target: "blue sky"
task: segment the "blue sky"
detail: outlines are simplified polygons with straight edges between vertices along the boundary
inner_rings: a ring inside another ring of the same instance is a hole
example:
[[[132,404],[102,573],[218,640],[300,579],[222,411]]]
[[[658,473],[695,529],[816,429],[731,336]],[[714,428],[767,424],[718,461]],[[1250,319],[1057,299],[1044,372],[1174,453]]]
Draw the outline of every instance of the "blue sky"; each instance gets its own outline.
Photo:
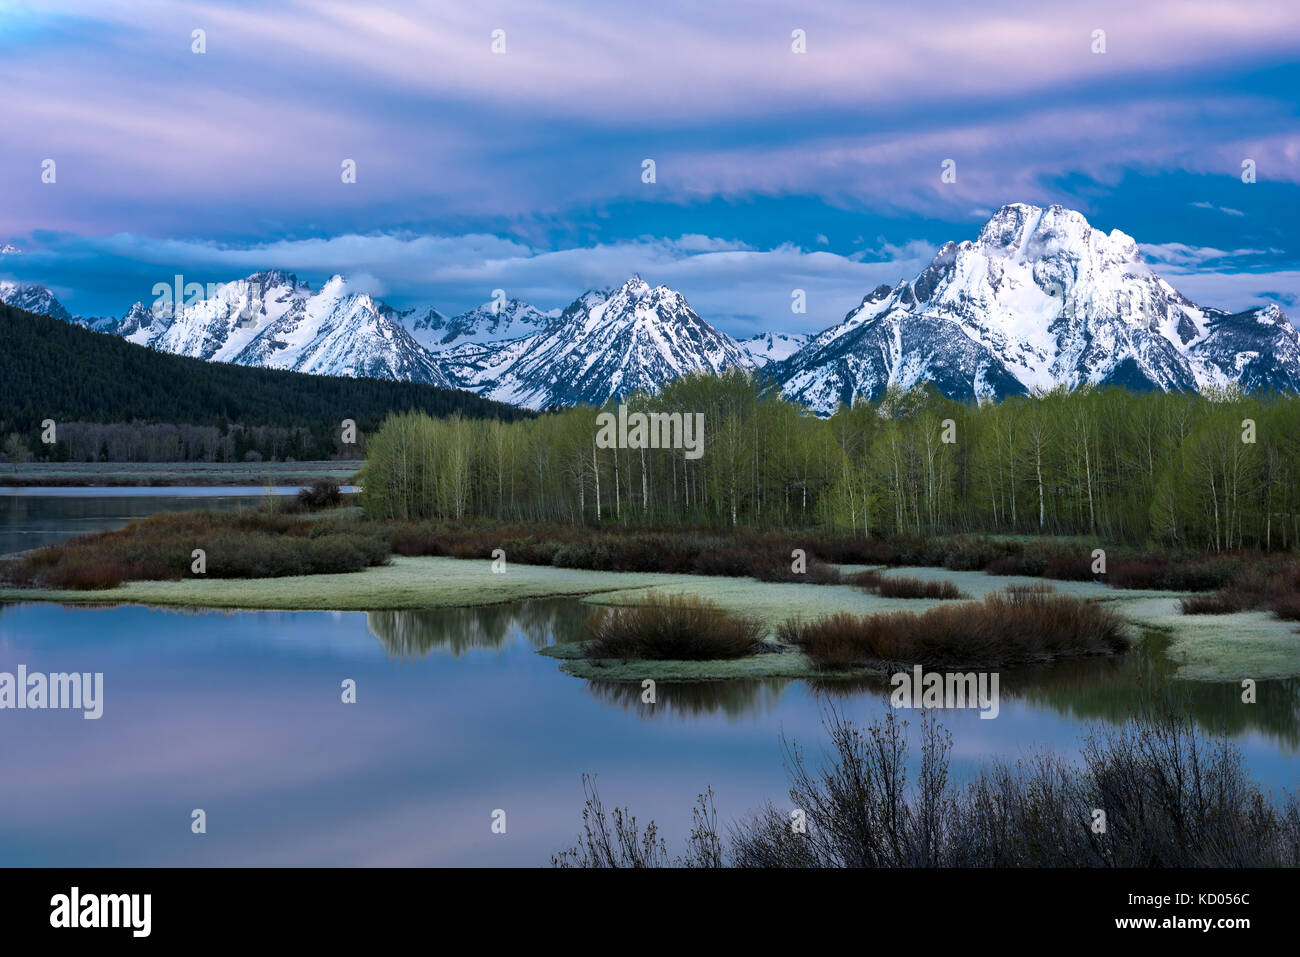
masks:
[[[703,316],[730,333],[818,330],[836,321],[875,284],[913,277],[943,241],[973,238],[990,211],[1005,202],[1059,203],[1081,210],[1095,227],[1130,233],[1162,275],[1195,301],[1231,309],[1275,301],[1296,318],[1300,302],[1300,12],[1274,0],[1217,5],[1186,0],[967,3],[661,1],[643,8],[604,2],[348,3],[0,2],[0,241],[23,250],[0,258],[0,277],[47,283],[78,314],[119,315],[160,281],[224,282],[261,268],[284,267],[315,283],[342,271],[397,306],[432,304],[449,314],[488,300],[496,287],[545,308],[565,305],[586,288],[617,283],[633,271],[681,290]],[[807,314],[790,313],[791,289],[807,290]],[[943,160],[956,160],[957,182],[940,182]],[[343,160],[356,160],[356,183],[341,182]],[[1242,160],[1255,160],[1257,182],[1242,183]],[[56,161],[56,183],[41,182],[43,160]],[[645,158],[656,161],[656,183],[641,182]],[[792,52],[792,31],[803,30],[807,53]],[[207,52],[193,53],[193,31],[202,29]],[[504,30],[505,53],[492,52],[494,30]],[[1101,29],[1107,52],[1092,52]]]

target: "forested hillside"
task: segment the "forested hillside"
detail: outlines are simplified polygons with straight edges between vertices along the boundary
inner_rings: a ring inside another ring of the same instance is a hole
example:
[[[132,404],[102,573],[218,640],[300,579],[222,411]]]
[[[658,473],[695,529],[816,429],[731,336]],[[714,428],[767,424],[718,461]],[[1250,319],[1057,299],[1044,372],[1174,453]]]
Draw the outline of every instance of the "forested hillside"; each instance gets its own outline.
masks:
[[[178,458],[244,457],[250,452],[266,457],[326,458],[351,451],[339,444],[342,420],[353,419],[362,438],[390,412],[414,409],[432,415],[515,420],[532,414],[457,390],[384,380],[319,376],[214,363],[162,353],[61,321],[0,304],[0,453],[22,455],[15,442],[36,458],[84,460],[87,456],[114,458],[156,458],[151,452]],[[48,418],[63,428],[54,447],[40,442],[40,423]],[[116,428],[91,428],[90,423],[117,424]]]
[[[1300,396],[1246,396],[1083,389],[967,406],[925,390],[889,393],[880,403],[861,403],[822,420],[777,395],[764,392],[749,374],[735,370],[720,377],[690,376],[669,384],[658,397],[634,396],[631,410],[704,413],[704,455],[692,460],[683,449],[597,448],[596,409],[582,408],[515,423],[396,415],[371,437],[363,479],[367,509],[380,516],[459,518],[480,515],[507,519],[803,527],[814,525],[862,534],[972,532],[1084,534],[1119,543],[1150,541],[1215,550],[1252,546],[1292,549],[1300,536]]]

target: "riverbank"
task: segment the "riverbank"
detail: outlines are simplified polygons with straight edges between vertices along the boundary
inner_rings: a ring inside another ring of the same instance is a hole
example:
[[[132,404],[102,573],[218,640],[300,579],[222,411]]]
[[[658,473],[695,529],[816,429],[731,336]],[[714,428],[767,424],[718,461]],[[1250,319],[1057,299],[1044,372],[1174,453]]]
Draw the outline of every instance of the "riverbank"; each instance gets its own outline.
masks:
[[[639,603],[650,589],[667,594],[692,594],[712,601],[725,611],[759,616],[768,631],[768,653],[722,662],[627,662],[584,659],[576,643],[557,643],[540,652],[558,660],[562,669],[578,677],[618,681],[844,677],[866,674],[862,671],[821,672],[798,650],[774,638],[779,622],[791,617],[807,619],[839,611],[858,614],[892,611],[921,612],[940,601],[881,598],[850,586],[771,583],[745,578],[658,573],[594,571],[512,563],[501,573],[493,572],[491,560],[395,556],[390,564],[358,572],[263,579],[197,579],[133,582],[106,591],[0,588],[0,602],[54,602],[77,605],[137,604],[192,608],[347,611],[475,606],[546,597],[577,597],[594,606]],[[1156,630],[1170,639],[1165,652],[1180,679],[1221,681],[1260,680],[1300,676],[1300,638],[1293,624],[1259,611],[1219,616],[1190,616],[1179,613],[1178,602],[1184,593],[1116,589],[1090,582],[1056,582],[1059,593],[1110,603],[1135,631]],[[906,566],[884,574],[948,580],[975,599],[1014,583],[1031,583],[1039,579]],[[844,566],[846,572],[862,570],[860,566]]]
[[[15,467],[8,464],[0,465],[0,487],[26,488],[33,487],[105,486],[110,487],[227,486],[308,485],[317,480],[332,479],[342,484],[352,484],[361,466],[361,461],[324,460],[291,462],[187,462],[161,463],[80,462],[29,463]]]

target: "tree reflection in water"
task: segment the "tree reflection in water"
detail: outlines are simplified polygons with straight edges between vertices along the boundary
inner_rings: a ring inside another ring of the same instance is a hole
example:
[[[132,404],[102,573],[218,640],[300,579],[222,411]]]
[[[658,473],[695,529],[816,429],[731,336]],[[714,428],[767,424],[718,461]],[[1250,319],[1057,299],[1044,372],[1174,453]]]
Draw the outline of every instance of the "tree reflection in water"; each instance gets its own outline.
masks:
[[[643,689],[640,683],[589,679],[585,682],[588,692],[598,701],[637,713],[645,718],[657,718],[671,715],[685,719],[721,713],[733,719],[771,710],[791,679],[781,678],[737,679],[675,683],[657,682],[655,689],[656,704],[643,703]]]
[[[466,607],[367,612],[367,626],[392,658],[421,659],[436,650],[458,657],[472,650],[502,651],[516,630],[534,648],[546,647],[554,637],[557,641],[574,640],[579,634],[591,609],[574,599],[541,599],[518,602]]]
[[[1148,631],[1126,655],[1076,659],[1000,671],[1000,690],[1003,701],[1020,700],[1081,720],[1103,719],[1117,724],[1135,715],[1143,692],[1168,683],[1199,725],[1209,730],[1234,735],[1261,733],[1291,751],[1300,750],[1300,678],[1258,682],[1257,704],[1242,706],[1240,683],[1171,680],[1177,668],[1164,652],[1169,639]],[[473,607],[371,612],[366,616],[369,628],[392,658],[421,659],[435,650],[458,657],[474,650],[504,651],[517,635],[535,649],[580,638],[592,607],[572,598],[551,598]],[[791,679],[736,679],[683,683],[657,682],[655,705],[643,704],[641,682],[585,681],[589,693],[599,701],[651,718],[666,714],[687,718],[719,713],[735,719],[772,708]],[[871,695],[886,699],[891,687],[886,679],[874,678],[849,681],[807,681],[816,692],[833,697]]]

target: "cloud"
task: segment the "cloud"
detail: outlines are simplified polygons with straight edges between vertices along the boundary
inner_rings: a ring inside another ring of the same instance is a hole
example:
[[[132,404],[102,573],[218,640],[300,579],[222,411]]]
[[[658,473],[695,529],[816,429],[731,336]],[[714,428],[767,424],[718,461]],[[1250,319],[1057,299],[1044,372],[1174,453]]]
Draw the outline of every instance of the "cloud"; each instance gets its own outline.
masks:
[[[1284,251],[1275,248],[1263,249],[1242,248],[1231,250],[1223,250],[1211,247],[1198,247],[1176,242],[1157,244],[1141,244],[1140,249],[1149,260],[1155,263],[1177,266],[1197,266],[1212,262],[1228,259],[1238,259],[1280,254]]]
[[[91,312],[114,312],[178,270],[217,282],[276,265],[315,279],[344,271],[397,303],[431,302],[446,312],[480,303],[501,287],[548,308],[634,272],[680,288],[705,316],[726,327],[807,330],[835,322],[875,284],[913,277],[937,248],[1005,202],[1063,203],[1090,214],[1109,202],[1109,226],[1167,241],[1143,248],[1163,270],[1214,270],[1188,279],[1216,304],[1292,289],[1275,245],[1295,244],[1296,229],[1280,212],[1300,193],[1300,145],[1292,94],[1300,20],[1275,0],[1243,0],[1229,9],[1181,0],[1095,0],[1083,21],[1069,5],[1010,0],[994,9],[951,0],[934,0],[921,12],[882,0],[792,7],[777,0],[662,0],[629,19],[621,7],[598,0],[482,0],[470,5],[398,0],[379,6],[324,0],[255,5],[233,0],[57,0],[7,8],[0,36],[0,115],[10,147],[0,152],[6,228],[25,249],[23,269]],[[809,313],[789,314],[790,289],[808,290]],[[1239,183],[1243,159],[1256,160],[1258,184]],[[41,183],[40,162],[58,160],[57,184]],[[1107,29],[1107,54],[1091,53],[1093,28]],[[806,30],[808,53],[790,51],[793,28]],[[207,31],[207,53],[190,52],[193,29]],[[641,182],[641,161],[656,159],[657,183]],[[342,160],[356,160],[357,182],[341,182]],[[956,161],[956,182],[940,182],[943,160]],[[491,52],[495,29],[505,30],[506,53]]]
[[[269,267],[293,272],[317,286],[333,273],[344,273],[362,288],[400,308],[433,306],[449,315],[489,301],[495,288],[545,309],[566,306],[584,290],[614,287],[633,273],[681,291],[702,317],[738,338],[766,331],[815,332],[841,321],[874,286],[913,279],[931,260],[937,248],[929,241],[883,242],[846,256],[826,250],[807,251],[790,242],[761,250],[744,243],[709,236],[656,237],[559,249],[538,248],[516,240],[485,234],[436,236],[402,233],[275,241],[239,245],[187,240],[156,240],[124,233],[93,240],[66,234],[43,235],[40,247],[22,256],[23,279],[48,284],[72,312],[87,315],[122,314],[133,300],[145,298],[155,282],[170,282],[176,274],[201,283],[229,281]],[[1171,243],[1141,247],[1163,277],[1197,303],[1235,310],[1276,301],[1290,309],[1300,300],[1300,270],[1252,271],[1232,265],[1269,250],[1224,250]],[[113,301],[87,298],[85,282],[109,276],[120,285]],[[807,313],[790,312],[792,290],[806,291]]]
[[[1016,0],[993,13],[976,5],[941,1],[924,15],[884,2],[814,6],[794,12],[775,0],[723,0],[712,6],[665,0],[628,21],[620,7],[591,0],[361,6],[336,0],[279,4],[65,0],[22,10],[11,41],[0,35],[0,82],[7,139],[22,146],[0,154],[7,217],[14,228],[232,237],[401,227],[486,229],[487,218],[574,217],[613,201],[652,197],[673,202],[798,193],[952,220],[1008,200],[1054,201],[1051,184],[1080,174],[1110,184],[1126,172],[1184,170],[1235,176],[1245,155],[1258,160],[1261,179],[1300,182],[1300,143],[1285,82],[1235,83],[1235,72],[1285,62],[1300,42],[1300,21],[1273,0],[1242,0],[1231,13],[1179,0],[1097,0],[1086,24],[1064,6]],[[1092,21],[1106,24],[1109,53],[1090,53]],[[657,160],[660,178],[652,191],[639,181],[640,161]],[[37,171],[43,157],[59,162],[58,185],[41,184]],[[957,159],[958,182],[941,190],[937,163]],[[207,53],[192,54],[189,34],[198,24],[207,31]],[[790,52],[793,22],[809,36],[807,54]],[[339,163],[357,161],[357,183],[340,183]],[[492,30],[506,30],[507,53],[491,53]]]
[[[678,288],[705,318],[734,335],[751,335],[759,331],[817,331],[840,320],[875,284],[913,277],[927,262],[934,247],[919,241],[848,257],[822,250],[809,253],[790,243],[761,251],[739,242],[697,235],[669,238],[645,237],[630,241],[548,251],[491,235],[431,236],[404,234],[344,235],[326,239],[282,240],[238,246],[204,241],[156,240],[123,233],[95,240],[66,234],[45,234],[41,248],[25,257],[24,278],[51,286],[70,310],[82,314],[122,314],[134,299],[143,298],[155,282],[170,282],[177,273],[188,282],[226,282],[266,268],[285,269],[317,285],[334,272],[343,272],[367,289],[400,307],[432,305],[444,312],[458,312],[489,300],[495,288],[545,309],[567,305],[586,289],[611,287],[638,272],[649,282]],[[110,274],[130,286],[119,302],[91,301],[77,285]],[[807,314],[790,313],[791,291],[798,288],[807,292]]]
[[[1300,325],[1300,270],[1286,269],[1268,272],[1184,271],[1174,269],[1162,271],[1162,276],[1180,292],[1199,305],[1212,307],[1234,312],[1275,303],[1281,306],[1295,324]]]
[[[1242,211],[1227,207],[1219,206],[1209,202],[1201,201],[1188,204],[1193,207],[1210,210],[1216,210],[1227,215],[1242,217],[1246,214]]]

